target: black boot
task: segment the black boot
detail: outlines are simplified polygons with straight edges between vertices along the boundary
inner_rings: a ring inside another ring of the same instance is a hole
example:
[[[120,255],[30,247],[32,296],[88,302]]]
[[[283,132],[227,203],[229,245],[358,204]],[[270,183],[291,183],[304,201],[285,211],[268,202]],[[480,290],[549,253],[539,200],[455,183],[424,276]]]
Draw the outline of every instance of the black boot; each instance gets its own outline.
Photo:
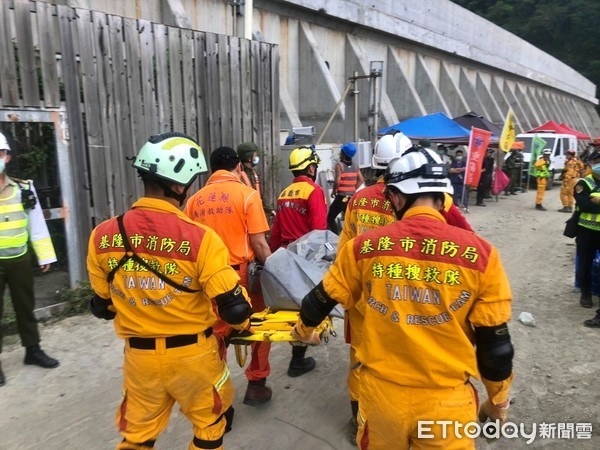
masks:
[[[292,358],[290,362],[287,374],[291,377],[297,377],[309,372],[315,368],[316,364],[314,358],[305,356],[307,350],[307,346],[302,346],[296,345],[292,347]]]
[[[358,413],[358,401],[351,401],[352,417],[348,423],[347,436],[349,441],[352,445],[357,446],[356,437],[357,439],[358,427],[357,417]]]
[[[585,308],[591,308],[593,307],[593,303],[591,294],[587,293],[582,293],[580,299],[580,305]]]
[[[55,368],[59,366],[59,361],[46,355],[39,345],[35,345],[26,347],[26,354],[24,360],[24,364],[29,365],[37,365],[43,368]]]
[[[271,400],[272,394],[272,390],[266,384],[266,378],[255,381],[249,381],[243,402],[245,404],[251,406],[256,406],[265,403]]]
[[[2,370],[1,366],[1,362],[0,365],[0,387],[5,385],[5,377]]]
[[[536,204],[535,209],[537,210],[544,211],[548,210],[541,204]]]

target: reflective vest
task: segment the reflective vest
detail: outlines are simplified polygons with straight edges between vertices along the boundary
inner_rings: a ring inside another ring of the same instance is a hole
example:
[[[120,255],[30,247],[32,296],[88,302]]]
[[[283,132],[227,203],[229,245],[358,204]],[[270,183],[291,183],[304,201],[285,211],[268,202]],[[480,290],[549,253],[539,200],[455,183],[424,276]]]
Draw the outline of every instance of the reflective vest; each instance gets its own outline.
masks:
[[[0,259],[12,258],[20,256],[26,253],[28,248],[27,244],[29,236],[28,227],[28,215],[23,206],[21,196],[21,191],[17,186],[13,186],[12,191],[7,198],[0,198]]]
[[[350,196],[354,194],[356,190],[356,186],[358,178],[358,169],[354,162],[349,165],[340,162],[339,164],[342,170],[342,171],[339,183],[337,187],[337,195]]]
[[[544,158],[541,158],[535,163],[535,167],[537,171],[537,175],[535,175],[539,178],[548,178],[550,177],[550,173],[548,169],[548,167],[549,163],[544,160],[544,164],[540,163],[543,159]]]
[[[585,212],[582,211],[579,216],[578,225],[596,231],[600,231],[600,214],[597,213]],[[596,188],[596,182],[592,175],[590,175],[580,180],[586,184],[590,191],[592,196],[596,196],[600,195],[598,192],[594,193],[594,191]]]

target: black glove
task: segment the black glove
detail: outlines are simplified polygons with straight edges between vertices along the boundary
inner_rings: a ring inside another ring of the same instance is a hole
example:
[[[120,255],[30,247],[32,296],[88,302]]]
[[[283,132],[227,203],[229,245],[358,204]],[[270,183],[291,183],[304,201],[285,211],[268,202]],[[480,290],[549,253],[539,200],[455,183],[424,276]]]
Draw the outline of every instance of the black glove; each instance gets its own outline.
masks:
[[[112,320],[116,317],[116,312],[108,308],[113,305],[113,304],[111,299],[105,299],[95,294],[90,301],[90,310],[95,317],[106,320]]]

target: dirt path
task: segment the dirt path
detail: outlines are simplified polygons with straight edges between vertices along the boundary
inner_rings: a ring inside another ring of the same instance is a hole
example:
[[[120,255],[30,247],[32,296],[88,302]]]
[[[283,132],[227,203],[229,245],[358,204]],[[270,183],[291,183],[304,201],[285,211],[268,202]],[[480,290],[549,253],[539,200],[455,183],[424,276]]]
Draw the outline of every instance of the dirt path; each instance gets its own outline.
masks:
[[[578,304],[578,294],[573,291],[574,241],[562,236],[563,223],[569,215],[556,212],[561,207],[556,189],[547,193],[544,203],[548,212],[533,210],[535,195],[533,191],[488,202],[487,208],[472,206],[467,218],[477,231],[498,247],[510,279],[514,297],[513,318],[510,327],[516,351],[516,378],[512,394],[514,402],[510,412],[512,422],[522,422],[529,431],[533,423],[555,424],[555,439],[543,439],[538,436],[530,446],[522,439],[504,439],[492,445],[479,439],[478,448],[511,449],[539,448],[564,449],[600,449],[600,360],[594,356],[600,332],[582,326],[582,320],[592,317],[594,310],[584,310]],[[59,369],[49,371],[22,365],[22,348],[15,344],[8,344],[2,357],[2,364],[8,384],[0,389],[0,450],[43,449],[111,449],[119,440],[113,421],[120,394],[122,345],[114,335],[112,324],[81,315],[42,328],[44,348],[62,361]],[[339,336],[323,347],[309,350],[317,358],[317,370],[294,380],[285,375],[290,354],[288,345],[275,345],[272,354],[272,376],[268,379],[274,393],[271,405],[255,409],[244,406],[241,401],[245,388],[243,373],[230,357],[234,383],[237,387],[235,431],[227,435],[225,442],[228,449],[351,449],[344,436],[349,409],[345,386],[347,348]],[[176,411],[168,429],[158,440],[157,449],[184,449],[191,438],[191,427]],[[562,436],[568,435],[571,424],[592,423],[593,432],[590,440],[560,438],[557,429],[564,423]],[[522,311],[532,312],[538,325],[534,328],[526,327],[516,320]]]

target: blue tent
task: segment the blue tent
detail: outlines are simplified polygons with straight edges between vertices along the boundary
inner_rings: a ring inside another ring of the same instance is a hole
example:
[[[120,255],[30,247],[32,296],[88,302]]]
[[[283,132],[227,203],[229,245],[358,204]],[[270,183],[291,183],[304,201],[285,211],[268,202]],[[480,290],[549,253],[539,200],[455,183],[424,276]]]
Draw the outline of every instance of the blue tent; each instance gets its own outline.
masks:
[[[445,143],[467,144],[469,140],[470,130],[465,129],[447,116],[443,112],[439,112],[420,117],[409,119],[389,127],[379,130],[379,134],[385,134],[395,130],[402,132],[412,140],[427,139],[434,142]]]

